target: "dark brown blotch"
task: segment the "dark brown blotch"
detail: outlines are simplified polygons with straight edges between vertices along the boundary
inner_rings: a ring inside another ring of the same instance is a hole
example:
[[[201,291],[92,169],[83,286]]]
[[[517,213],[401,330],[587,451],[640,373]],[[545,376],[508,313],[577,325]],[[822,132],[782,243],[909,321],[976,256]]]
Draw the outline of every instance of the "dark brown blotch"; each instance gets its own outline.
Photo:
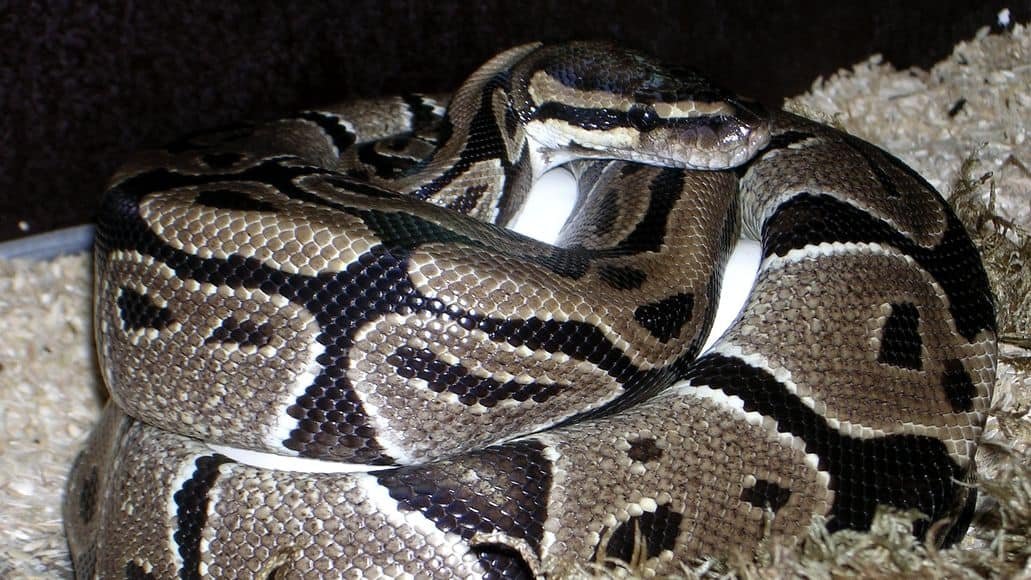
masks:
[[[666,343],[678,336],[682,327],[692,318],[694,294],[686,293],[679,293],[664,299],[639,306],[634,313],[635,320],[661,342]]]
[[[538,550],[543,539],[551,482],[551,464],[544,456],[544,445],[535,441],[525,440],[467,453],[453,463],[442,462],[396,468],[375,472],[375,477],[397,503],[399,510],[419,512],[445,533],[452,533],[472,541],[476,535],[502,534],[511,538],[525,540],[532,550]],[[495,546],[482,545],[481,558],[491,569],[520,569],[518,563],[498,552]],[[475,470],[477,477],[471,480],[462,475],[468,470]]]
[[[973,410],[973,400],[976,395],[976,388],[969,374],[960,359],[950,359],[944,362],[944,370],[942,378],[942,386],[953,410],[957,412],[967,412]]]
[[[880,363],[919,371],[922,367],[922,339],[919,331],[920,317],[919,312],[915,304],[906,302],[891,304],[891,311],[882,329],[880,348],[877,359]]]
[[[132,561],[126,562],[125,571],[125,580],[155,580],[156,576],[152,572],[148,572],[140,565]]]
[[[476,208],[482,197],[489,187],[484,184],[466,187],[464,192],[447,205],[448,208],[463,214],[467,214]]]
[[[744,488],[740,496],[740,499],[756,507],[763,508],[769,508],[775,513],[790,501],[791,490],[781,486],[768,480],[758,479],[753,486]]]
[[[94,515],[96,511],[99,487],[98,483],[99,481],[98,472],[95,466],[89,469],[82,482],[79,490],[78,513],[80,520],[84,523],[89,523]]]
[[[639,548],[638,542],[644,542],[645,552],[648,558],[656,558],[665,550],[675,551],[683,515],[665,504],[657,507],[654,512],[645,512],[638,516],[633,516],[614,530],[605,545],[605,555],[609,558],[624,562],[630,562]],[[606,562],[606,566],[615,567],[614,563]]]
[[[663,455],[663,451],[657,444],[657,440],[652,437],[638,437],[627,440],[631,447],[627,452],[628,456],[635,461],[644,462],[654,461],[660,459]]]
[[[268,344],[273,336],[272,326],[267,322],[259,325],[250,320],[239,320],[231,316],[224,320],[220,326],[213,330],[212,334],[205,340],[205,344],[218,343],[234,343],[240,346],[254,346],[259,348]]]
[[[160,330],[166,327],[173,319],[170,309],[159,306],[152,302],[149,296],[138,292],[130,288],[122,287],[118,297],[116,301],[124,327],[128,330],[137,330],[148,328]]]
[[[218,152],[205,154],[200,159],[210,168],[222,170],[230,168],[244,159],[242,154],[234,152]]]

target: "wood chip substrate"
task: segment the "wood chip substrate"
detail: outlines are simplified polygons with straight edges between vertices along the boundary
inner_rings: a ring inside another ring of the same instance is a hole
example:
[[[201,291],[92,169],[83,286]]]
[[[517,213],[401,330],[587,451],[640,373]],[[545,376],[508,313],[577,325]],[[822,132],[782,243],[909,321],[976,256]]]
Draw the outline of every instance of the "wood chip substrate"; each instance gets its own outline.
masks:
[[[905,520],[886,520],[863,538],[826,537],[817,532],[792,552],[768,546],[757,564],[743,557],[736,561],[699,563],[697,568],[685,567],[685,577],[726,573],[733,577],[842,576],[995,577],[1030,576],[1028,533],[1031,523],[1031,355],[1031,245],[1031,147],[1028,133],[1031,117],[1031,33],[1020,24],[1005,32],[991,35],[986,30],[955,47],[953,54],[930,70],[896,70],[876,56],[814,84],[810,92],[787,103],[790,109],[839,127],[890,150],[924,176],[956,206],[983,250],[998,299],[1002,337],[1000,371],[993,413],[979,466],[986,481],[977,529],[958,547],[939,553],[896,533]],[[61,503],[67,474],[105,399],[93,352],[90,316],[91,273],[89,256],[81,254],[46,261],[0,260],[0,494],[0,578],[64,578],[71,574],[61,521]]]

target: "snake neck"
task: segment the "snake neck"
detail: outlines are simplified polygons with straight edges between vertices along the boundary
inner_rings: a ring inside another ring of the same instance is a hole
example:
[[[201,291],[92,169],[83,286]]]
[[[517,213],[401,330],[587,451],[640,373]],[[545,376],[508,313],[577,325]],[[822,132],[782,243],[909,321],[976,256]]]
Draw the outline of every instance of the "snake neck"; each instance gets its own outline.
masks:
[[[510,96],[514,85],[523,81],[512,72],[515,65],[538,48],[540,44],[529,44],[509,50],[492,59],[471,75],[453,97],[439,131],[442,142],[431,157],[410,174],[397,182],[394,187],[417,198],[490,222],[505,225],[513,219],[525,200],[534,180],[549,168],[529,145],[527,133]]]
[[[504,226],[519,213],[533,181],[549,169],[573,159],[616,159],[660,166],[702,169],[724,169],[744,163],[768,142],[768,116],[759,105],[740,100],[689,70],[671,67],[632,51],[618,50],[606,44],[586,42],[552,46],[531,43],[502,53],[473,73],[456,93],[441,124],[441,145],[416,170],[394,185],[396,189],[420,199]]]

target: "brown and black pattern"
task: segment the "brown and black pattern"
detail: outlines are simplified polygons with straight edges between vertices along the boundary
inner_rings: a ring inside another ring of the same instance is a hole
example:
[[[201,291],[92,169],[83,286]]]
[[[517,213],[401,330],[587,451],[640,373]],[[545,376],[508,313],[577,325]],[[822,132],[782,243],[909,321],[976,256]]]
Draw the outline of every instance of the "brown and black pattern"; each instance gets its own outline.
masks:
[[[71,474],[64,517],[77,577],[386,577],[531,578],[579,564],[631,561],[646,575],[667,576],[695,558],[750,552],[763,540],[797,538],[820,515],[832,530],[868,528],[879,505],[922,512],[916,531],[943,546],[961,539],[976,499],[967,482],[994,380],[995,318],[988,284],[976,250],[953,213],[928,183],[888,153],[850,136],[786,113],[772,113],[710,85],[696,73],[605,44],[519,46],[490,60],[457,91],[445,116],[440,101],[419,95],[351,103],[187,136],[120,169],[102,201],[96,239],[97,353],[112,400]],[[582,191],[554,247],[505,230],[539,173],[568,159]],[[763,258],[751,295],[735,322],[707,353],[699,353],[713,320],[723,265],[738,235],[761,242]]]

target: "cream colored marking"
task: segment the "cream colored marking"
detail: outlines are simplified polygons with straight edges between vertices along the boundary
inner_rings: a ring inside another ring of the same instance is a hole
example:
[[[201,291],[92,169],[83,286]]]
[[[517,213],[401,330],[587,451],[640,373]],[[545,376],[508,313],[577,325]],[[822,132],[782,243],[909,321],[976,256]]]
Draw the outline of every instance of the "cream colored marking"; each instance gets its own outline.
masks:
[[[530,568],[531,577],[536,578],[544,577],[541,572],[543,568],[541,564],[539,556],[525,539],[511,536],[503,532],[492,532],[488,533],[475,531],[469,541],[470,544],[475,546],[492,545],[502,545],[514,551],[520,555],[524,564]]]
[[[177,490],[180,490],[185,482],[194,476],[196,460],[205,455],[198,453],[189,453],[179,459],[175,475],[170,481],[166,490],[165,514],[167,521],[176,523],[166,529],[168,551],[176,569],[183,569],[183,560],[178,549],[179,545],[174,536],[179,530],[180,523],[178,519],[178,505],[175,500],[174,496]]]
[[[659,128],[646,134],[629,127],[616,127],[604,130],[583,128],[559,119],[534,120],[526,125],[527,134],[538,144],[539,156],[553,168],[565,159],[618,158],[650,165],[707,170],[735,166],[745,161],[750,151],[744,143],[729,146],[726,150],[710,147],[697,147],[676,136],[676,129]]]
[[[527,132],[539,142],[551,149],[570,149],[585,148],[599,152],[595,156],[583,150],[576,152],[589,157],[601,157],[618,155],[642,162],[652,161],[659,165],[674,165],[677,160],[664,158],[642,151],[635,151],[640,145],[641,133],[635,129],[624,127],[616,127],[604,130],[583,128],[559,119],[536,120],[527,126]]]
[[[210,443],[206,443],[213,453],[219,453],[241,464],[257,468],[302,473],[332,473],[336,474],[361,473],[385,469],[383,465],[358,464],[329,461],[268,453]]]
[[[799,395],[798,385],[794,382],[790,371],[782,367],[774,369],[766,355],[759,352],[746,352],[736,343],[725,341],[712,348],[712,352],[740,360],[752,367],[768,373],[790,393],[796,397],[803,405],[835,426],[843,426],[846,430],[841,432],[854,438],[867,439],[885,436],[886,432],[847,421],[840,421],[828,415],[826,409],[821,409],[822,405],[811,397]],[[931,430],[935,427],[926,427]],[[901,431],[892,431],[896,433]]]
[[[220,519],[217,513],[217,508],[220,504],[222,493],[222,487],[218,485],[212,485],[207,492],[205,506],[205,526],[200,532],[199,552],[201,556],[199,560],[198,570],[201,577],[209,577],[208,564],[206,555],[211,553],[210,546],[213,533],[218,527],[211,525]],[[222,479],[234,466],[230,464],[222,464],[217,467],[218,479]]]
[[[554,128],[542,121],[532,121],[524,127],[528,142],[528,150],[535,180],[546,173],[564,164],[579,158],[575,153],[556,146],[565,143],[555,135]]]
[[[441,118],[445,116],[447,111],[446,105],[441,103],[434,99],[424,95],[420,95],[423,104],[430,106],[434,115]]]
[[[627,112],[635,102],[611,91],[577,89],[566,86],[545,71],[538,71],[532,75],[527,84],[527,91],[537,107],[545,103],[556,102],[579,108],[594,109],[606,109]]]
[[[712,350],[712,352],[740,360],[753,367],[759,369],[772,375],[775,380],[783,385],[789,392],[797,397],[812,409],[816,405],[812,398],[807,399],[799,395],[797,385],[792,379],[791,372],[783,367],[775,368],[770,363],[767,357],[762,352],[745,352],[742,347],[728,340],[716,345]]]
[[[723,116],[732,117],[736,112],[735,108],[724,102],[716,102],[708,103],[701,101],[687,100],[672,102],[656,102],[652,106],[659,117],[668,120]]]
[[[384,419],[384,413],[380,406],[375,404],[360,387],[360,382],[351,380],[351,388],[354,395],[359,398],[368,421],[373,424],[376,434],[375,442],[382,448],[384,453],[393,458],[398,464],[405,465],[415,463],[414,457],[409,453],[407,448],[389,436],[392,426],[390,422]],[[357,344],[364,342],[368,333],[376,331],[379,322],[384,319],[397,327],[403,326],[408,317],[395,313],[390,313],[378,319],[371,320],[355,331],[353,342]],[[353,357],[349,357],[349,367],[344,371],[351,374],[358,362]],[[417,344],[417,339],[411,338],[409,344],[415,348],[426,348]],[[415,314],[410,316],[419,316]]]
[[[283,447],[283,442],[288,440],[292,431],[298,427],[298,421],[290,416],[287,411],[306,392],[307,388],[313,384],[315,379],[325,368],[321,363],[317,362],[318,356],[325,351],[325,347],[320,344],[318,340],[310,340],[308,346],[307,357],[308,363],[304,371],[298,374],[293,384],[284,385],[278,398],[281,402],[278,411],[275,416],[278,418],[274,424],[266,427],[265,444],[271,449],[281,449],[283,453],[296,453]]]
[[[548,516],[543,523],[542,528],[543,532],[540,544],[540,552],[542,556],[542,564],[545,569],[552,569],[552,551],[558,540],[557,533],[564,527],[555,514],[561,513],[563,499],[556,497],[555,490],[564,490],[569,479],[567,471],[563,467],[561,462],[563,455],[555,445],[555,439],[547,433],[539,433],[530,436],[520,438],[519,442],[535,442],[542,445],[541,456],[550,463],[549,468],[551,475],[551,486],[547,491],[548,502],[545,508]],[[598,543],[596,539],[593,543]]]
[[[243,181],[223,183],[222,187],[235,189],[253,196],[258,200],[286,204],[291,210],[273,214],[252,211],[230,210],[195,205],[190,202],[202,188],[190,187],[164,191],[147,196],[141,203],[140,214],[149,227],[171,247],[202,258],[225,260],[233,255],[254,259],[272,268],[291,274],[310,276],[342,271],[379,241],[359,218],[323,207],[298,204],[270,191],[270,186]]]
[[[616,111],[627,112],[638,102],[615,92],[600,90],[587,90],[568,87],[545,71],[538,71],[530,78],[527,89],[536,106],[549,102],[556,102],[579,108],[590,109],[607,109]],[[708,103],[689,99],[673,102],[659,102],[652,104],[655,111],[663,119],[694,118],[706,116],[733,116],[736,109],[724,102]]]
[[[410,464],[426,454],[422,447],[410,448],[405,444],[406,434],[411,428],[397,422],[397,409],[385,409],[375,403],[375,399],[384,395],[377,390],[378,384],[368,385],[366,377],[370,372],[359,369],[357,360],[353,360],[347,372],[355,395],[360,399],[370,422],[377,432],[376,442],[400,464]],[[408,346],[418,349],[428,349],[445,363],[463,365],[472,376],[504,382],[515,379],[522,383],[563,384],[565,377],[552,375],[549,371],[538,369],[535,376],[524,372],[517,376],[504,370],[491,372],[476,358],[463,359],[446,351],[441,352],[441,346],[434,338],[432,343],[420,336],[410,335],[407,339]],[[550,355],[551,362],[596,378],[591,396],[585,396],[596,406],[610,402],[624,393],[622,387],[604,371],[588,361],[575,361],[563,352]],[[430,399],[443,402],[456,407],[456,412],[486,415],[516,408],[552,404],[550,400],[544,403],[537,403],[531,400],[521,402],[510,399],[499,401],[492,409],[479,404],[467,405],[461,402],[457,394],[448,392],[436,393],[429,390],[427,381],[420,379],[407,379],[406,386],[428,393]],[[468,331],[451,321],[437,329],[437,334],[458,334],[464,344],[480,344],[492,351],[513,354],[526,363],[525,368],[529,368],[539,353],[522,345],[514,346],[506,342],[493,342],[486,333],[477,329]],[[371,343],[370,335],[379,332],[383,321],[395,328],[423,328],[441,321],[424,312],[407,314],[390,313],[371,320],[355,331],[354,342],[358,344]],[[528,422],[522,433],[535,431],[580,413],[584,409],[570,404],[567,412],[553,415],[534,423]],[[382,368],[372,372],[384,372]]]

